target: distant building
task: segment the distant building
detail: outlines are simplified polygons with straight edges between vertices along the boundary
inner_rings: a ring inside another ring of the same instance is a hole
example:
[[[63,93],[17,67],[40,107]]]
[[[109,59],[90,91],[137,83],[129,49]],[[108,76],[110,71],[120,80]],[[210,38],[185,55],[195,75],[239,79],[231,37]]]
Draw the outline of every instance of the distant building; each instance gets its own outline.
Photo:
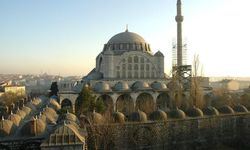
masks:
[[[215,89],[223,89],[231,91],[236,91],[240,89],[240,85],[239,81],[235,80],[231,80],[225,79],[224,80],[217,82],[215,82],[211,83],[211,86]]]
[[[209,77],[205,77],[200,76],[196,77],[192,77],[193,80],[197,79],[200,84],[201,87],[204,88],[209,88],[210,87],[209,82]]]
[[[5,86],[4,89],[5,94],[6,93],[11,92],[16,94],[20,96],[22,96],[26,94],[25,86],[19,85],[8,85],[10,86]]]

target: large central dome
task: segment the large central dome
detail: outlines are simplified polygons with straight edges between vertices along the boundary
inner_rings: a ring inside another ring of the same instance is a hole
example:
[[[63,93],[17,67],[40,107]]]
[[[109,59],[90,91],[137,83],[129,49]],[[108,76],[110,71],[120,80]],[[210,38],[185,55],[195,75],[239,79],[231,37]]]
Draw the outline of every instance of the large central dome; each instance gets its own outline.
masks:
[[[123,52],[130,51],[141,51],[151,53],[151,50],[149,44],[147,44],[145,40],[139,35],[135,33],[131,32],[130,33],[127,29],[125,32],[119,33],[115,35],[109,40],[107,44],[104,45],[104,47],[103,51],[111,52],[110,51],[110,50],[114,52],[116,54],[122,54]]]
[[[112,37],[108,42],[109,44],[122,43],[146,43],[146,41],[139,35],[135,33],[126,31],[125,32],[119,33]]]

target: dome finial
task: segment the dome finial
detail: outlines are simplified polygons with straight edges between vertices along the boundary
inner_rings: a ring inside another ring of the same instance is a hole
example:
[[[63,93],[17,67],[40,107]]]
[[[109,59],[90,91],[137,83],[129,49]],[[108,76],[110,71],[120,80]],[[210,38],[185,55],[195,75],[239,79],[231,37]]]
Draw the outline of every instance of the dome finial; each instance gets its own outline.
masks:
[[[128,32],[128,24],[126,24],[126,28],[125,32]]]

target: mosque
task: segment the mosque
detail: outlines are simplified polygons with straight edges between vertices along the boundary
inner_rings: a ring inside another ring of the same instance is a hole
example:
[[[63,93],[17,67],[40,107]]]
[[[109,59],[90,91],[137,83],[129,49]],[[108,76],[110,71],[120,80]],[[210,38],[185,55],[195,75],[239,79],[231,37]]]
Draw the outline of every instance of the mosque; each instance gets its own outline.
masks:
[[[175,85],[164,75],[164,55],[159,51],[153,54],[149,45],[141,36],[126,29],[125,31],[117,34],[110,38],[96,58],[96,66],[87,76],[83,77],[80,83],[74,87],[74,91],[63,92],[59,93],[59,97],[54,97],[46,98],[42,97],[26,100],[22,100],[6,109],[6,113],[0,121],[0,149],[39,149],[43,150],[72,149],[82,150],[93,149],[192,149],[196,149],[207,148],[215,145],[220,142],[238,142],[247,137],[250,133],[250,115],[248,109],[244,106],[239,104],[233,108],[229,106],[224,106],[220,108],[209,107],[202,110],[193,106],[189,111],[184,111],[176,107],[174,103],[175,96],[174,89]],[[74,110],[78,95],[82,88],[91,88],[96,96],[96,100],[103,100],[106,107],[106,111],[111,112],[110,119],[104,115],[94,111],[84,115],[74,114]],[[181,13],[181,0],[177,0],[177,17],[176,15],[178,41],[177,46],[180,50],[182,46],[181,31],[181,23],[183,20]],[[61,112],[61,108],[71,108],[72,112]],[[178,59],[178,66],[182,65],[181,59]],[[181,57],[181,49],[177,55]]]
[[[164,56],[162,52],[158,51],[153,55],[149,42],[148,44],[138,33],[131,32],[127,29],[123,32],[119,33],[110,38],[96,58],[96,67],[82,79],[80,89],[87,84],[93,90],[98,100],[98,99],[102,99],[110,111],[113,112],[118,111],[123,113],[127,116],[136,110],[141,110],[149,115],[158,108],[162,109],[163,111],[167,111],[173,108],[174,99],[173,86],[170,81],[166,76],[164,72]],[[178,41],[177,44],[178,66],[182,66],[182,28],[181,24],[183,20],[183,17],[181,13],[181,1],[177,0],[177,14],[176,18],[177,26],[177,37]]]
[[[129,31],[126,28],[126,31],[115,35],[105,44],[102,51],[96,58],[96,66],[88,75],[83,78],[82,82],[91,86],[93,89],[97,97],[101,97],[105,102],[111,104],[111,110],[118,111],[128,114],[134,111],[135,107],[139,108],[148,113],[152,112],[155,109],[157,101],[163,92],[168,97],[167,93],[168,89],[166,85],[169,82],[165,76],[164,71],[164,55],[159,51],[154,54],[152,52],[150,46],[144,39],[144,38],[137,34]],[[143,102],[143,97],[149,98],[146,100],[151,106],[150,110],[146,110],[143,106],[136,106]]]

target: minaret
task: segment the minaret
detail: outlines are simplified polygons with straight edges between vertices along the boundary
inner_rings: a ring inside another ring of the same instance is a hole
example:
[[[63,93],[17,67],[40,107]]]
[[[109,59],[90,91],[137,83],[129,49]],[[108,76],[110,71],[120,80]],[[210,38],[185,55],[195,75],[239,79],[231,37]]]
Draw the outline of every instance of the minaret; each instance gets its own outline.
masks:
[[[182,42],[182,26],[183,18],[181,8],[181,0],[177,0],[177,17],[176,15],[175,19],[177,23],[177,65],[178,67],[183,65],[182,62],[183,57],[182,56],[182,45],[183,47]]]

